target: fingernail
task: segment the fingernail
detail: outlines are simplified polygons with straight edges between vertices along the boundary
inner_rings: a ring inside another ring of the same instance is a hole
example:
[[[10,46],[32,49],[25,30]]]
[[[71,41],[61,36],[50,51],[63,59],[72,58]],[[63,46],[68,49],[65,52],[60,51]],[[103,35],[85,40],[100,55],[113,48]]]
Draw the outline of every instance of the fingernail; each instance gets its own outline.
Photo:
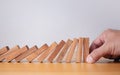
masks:
[[[93,58],[89,55],[88,54],[86,61],[89,63],[93,63],[94,62]]]

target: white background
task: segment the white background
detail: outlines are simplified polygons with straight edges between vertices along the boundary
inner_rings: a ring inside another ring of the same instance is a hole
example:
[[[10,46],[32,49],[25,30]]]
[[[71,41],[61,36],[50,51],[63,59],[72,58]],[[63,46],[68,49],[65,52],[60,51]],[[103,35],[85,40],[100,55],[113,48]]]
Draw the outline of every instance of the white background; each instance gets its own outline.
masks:
[[[116,29],[120,29],[120,0],[0,0],[0,47],[6,46],[7,45],[11,47],[15,46],[17,44],[21,46],[26,45],[26,44],[29,46],[37,45],[39,48],[42,44],[46,43],[50,44],[55,41],[58,42],[61,40],[65,40],[65,41],[69,38],[74,39],[72,38],[77,38],[81,36],[91,37],[90,38],[90,42],[91,42],[104,30],[110,28]]]

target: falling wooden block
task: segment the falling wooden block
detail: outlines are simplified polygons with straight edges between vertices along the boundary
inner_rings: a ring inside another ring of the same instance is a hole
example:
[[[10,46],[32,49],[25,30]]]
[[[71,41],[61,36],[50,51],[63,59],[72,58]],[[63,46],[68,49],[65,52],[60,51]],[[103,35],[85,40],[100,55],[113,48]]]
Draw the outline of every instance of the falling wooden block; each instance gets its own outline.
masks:
[[[52,62],[53,60],[62,48],[64,45],[65,43],[62,39],[61,41],[57,46],[53,53],[52,53],[48,59],[49,62]]]
[[[69,51],[67,55],[66,62],[69,63],[70,63],[75,49],[78,42],[78,39],[74,38],[73,42]]]
[[[83,43],[83,50],[84,48],[83,55],[83,62],[86,62],[86,59],[89,53],[89,38],[84,38]]]
[[[62,60],[64,57],[68,49],[69,48],[73,41],[69,39],[68,39],[66,43],[63,47],[60,54],[59,55],[56,60],[56,62],[62,62]]]
[[[16,50],[5,57],[6,62],[12,61],[14,58],[20,55],[29,49],[27,45],[23,47],[17,50]]]
[[[2,55],[0,57],[0,61],[3,61],[4,60],[6,56],[19,49],[20,47],[18,45],[12,48],[8,51]]]
[[[25,58],[30,62],[32,62],[32,60],[33,60],[42,53],[48,49],[48,45],[46,44],[45,44],[42,46],[37,50],[30,55]]]
[[[49,48],[38,58],[38,61],[41,62],[54,50],[56,48],[57,44],[56,42],[53,42]]]
[[[26,57],[31,54],[38,49],[36,45],[34,46],[22,54],[15,58],[16,61],[19,62]]]
[[[81,63],[82,62],[82,58],[83,48],[83,38],[79,38],[78,41],[79,39],[78,45],[76,57],[76,61],[77,63]]]
[[[6,46],[0,49],[0,55],[4,54],[5,53],[10,49],[8,48],[10,47]]]

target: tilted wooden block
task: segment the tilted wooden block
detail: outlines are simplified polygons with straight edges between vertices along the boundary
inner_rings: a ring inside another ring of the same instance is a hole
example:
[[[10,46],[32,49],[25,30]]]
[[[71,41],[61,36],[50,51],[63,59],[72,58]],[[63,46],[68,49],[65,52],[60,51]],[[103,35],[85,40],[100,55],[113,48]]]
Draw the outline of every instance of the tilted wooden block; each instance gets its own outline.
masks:
[[[64,45],[66,43],[62,40],[56,47],[56,48],[49,58],[48,59],[49,62],[52,62],[53,60],[59,52]]]
[[[19,56],[14,59],[18,62],[25,58],[26,57],[31,54],[38,49],[36,45],[34,46]]]
[[[53,42],[49,48],[41,55],[38,59],[39,62],[43,62],[44,59],[56,48],[57,44],[56,42]]]
[[[12,61],[14,58],[20,55],[29,49],[27,45],[19,49],[14,51],[15,52],[12,52],[8,55],[5,57],[6,62]]]
[[[7,56],[13,52],[19,49],[20,47],[18,45],[12,48],[8,51],[2,55],[0,57],[0,61],[3,61],[5,58]]]
[[[32,60],[33,60],[43,52],[47,50],[48,49],[48,45],[46,44],[45,44],[42,46],[37,50],[30,55],[25,58],[30,62],[32,62]]]
[[[44,44],[40,47],[38,49],[36,45],[30,48],[26,45],[21,48],[18,45],[10,49],[8,48],[10,47],[6,46],[0,49],[0,61],[3,62],[3,61],[6,62],[11,62],[12,64],[13,60],[19,62],[24,62],[24,60],[28,62],[35,62],[33,61],[42,62],[50,62],[55,63],[53,62],[59,63],[63,63],[65,61],[66,63],[75,62],[79,63],[86,62],[86,59],[89,53],[89,38],[83,37],[79,37],[81,38],[75,38],[72,40],[68,39],[66,42],[62,40],[61,40],[58,45],[56,42],[54,42],[49,46],[46,44]]]
[[[56,62],[62,62],[62,60],[64,57],[68,49],[72,43],[73,41],[69,39],[68,39],[66,43],[63,47],[61,52],[59,56],[57,57]]]
[[[70,63],[74,52],[76,46],[78,42],[78,39],[75,38],[73,41],[73,42],[69,51],[66,59],[66,62]]]
[[[10,49],[8,48],[10,47],[6,46],[0,49],[0,55],[4,54],[5,53]]]

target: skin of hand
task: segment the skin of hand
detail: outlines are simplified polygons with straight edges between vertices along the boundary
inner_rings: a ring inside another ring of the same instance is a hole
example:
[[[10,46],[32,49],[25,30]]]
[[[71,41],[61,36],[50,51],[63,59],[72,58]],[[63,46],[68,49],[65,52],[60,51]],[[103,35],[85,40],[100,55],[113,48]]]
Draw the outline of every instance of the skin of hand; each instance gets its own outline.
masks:
[[[89,63],[94,63],[102,57],[109,58],[109,59],[120,58],[120,30],[108,29],[106,30],[98,37],[94,40],[90,47],[90,53],[87,57],[86,61]]]

